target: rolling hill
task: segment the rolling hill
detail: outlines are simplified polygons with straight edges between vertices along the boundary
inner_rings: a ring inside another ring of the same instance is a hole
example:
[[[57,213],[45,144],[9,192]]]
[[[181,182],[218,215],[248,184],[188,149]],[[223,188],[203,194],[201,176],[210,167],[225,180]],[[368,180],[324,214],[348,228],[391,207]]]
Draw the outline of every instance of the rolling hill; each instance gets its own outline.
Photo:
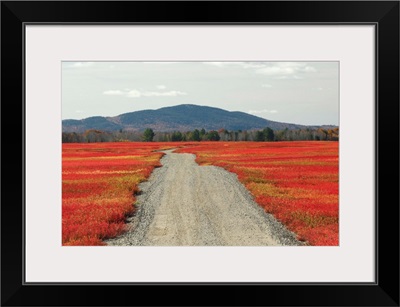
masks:
[[[328,127],[335,127],[333,126],[308,126],[286,123],[272,121],[242,112],[234,112],[212,107],[186,104],[169,107],[166,107],[155,110],[144,110],[121,114],[113,117],[109,117],[95,116],[79,120],[67,119],[62,121],[62,132],[83,132],[90,129],[106,131],[117,131],[121,129],[125,131],[142,131],[147,128],[151,128],[155,131],[163,132],[178,131],[188,131],[196,129],[217,130],[223,128],[229,130],[245,130],[262,129],[268,127],[274,130],[289,129]]]

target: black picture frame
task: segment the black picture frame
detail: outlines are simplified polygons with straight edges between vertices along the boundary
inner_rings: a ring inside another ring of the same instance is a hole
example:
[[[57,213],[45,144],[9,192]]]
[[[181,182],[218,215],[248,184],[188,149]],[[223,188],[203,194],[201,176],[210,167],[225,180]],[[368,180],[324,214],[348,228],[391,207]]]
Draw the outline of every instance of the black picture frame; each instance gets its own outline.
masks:
[[[252,2],[230,1],[159,1],[28,1],[2,1],[1,6],[1,191],[1,306],[8,306],[168,306],[172,305],[181,306],[337,306],[399,306],[399,1],[256,1]],[[23,239],[24,219],[24,146],[25,142],[24,117],[24,27],[26,23],[61,24],[77,23],[84,24],[121,23],[202,24],[373,24],[376,30],[376,193],[376,283],[335,283],[305,284],[273,283],[196,283],[98,284],[25,284],[24,279],[24,243]]]

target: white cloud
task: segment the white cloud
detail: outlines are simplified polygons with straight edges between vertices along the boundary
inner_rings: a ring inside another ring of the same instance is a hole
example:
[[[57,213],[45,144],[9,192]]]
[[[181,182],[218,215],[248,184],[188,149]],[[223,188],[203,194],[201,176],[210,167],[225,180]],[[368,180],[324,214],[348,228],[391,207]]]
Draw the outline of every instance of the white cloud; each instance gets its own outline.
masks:
[[[162,90],[163,90],[167,88],[165,85],[159,85],[155,88]]]
[[[306,66],[304,69],[305,72],[316,72],[317,71],[314,67],[310,66]]]
[[[108,90],[103,92],[104,95],[112,95],[117,96],[117,95],[131,98],[148,97],[159,97],[166,96],[173,97],[187,95],[187,93],[180,91],[173,90],[169,91],[160,91],[162,92],[154,91],[145,91],[143,92],[139,90],[135,89],[125,89],[124,91],[118,90]]]
[[[143,92],[142,95],[147,97],[158,96],[179,96],[188,95],[184,92],[178,91],[172,90],[174,91],[160,92]]]
[[[72,64],[71,67],[81,68],[84,67],[89,67],[94,65],[96,63],[92,62],[76,62]]]
[[[272,88],[272,85],[270,84],[262,84],[261,86],[265,88]]]
[[[305,63],[293,62],[278,62],[276,63],[272,63],[265,66],[256,70],[256,73],[262,74],[273,78],[280,79],[301,79],[303,74],[308,73],[316,72],[315,68]]]
[[[278,111],[277,110],[273,110],[264,109],[260,110],[249,110],[248,113],[254,115],[261,116],[265,115],[278,113]]]
[[[140,91],[136,90],[131,90],[127,92],[126,95],[128,97],[133,98],[137,98],[142,96],[142,93]]]
[[[203,64],[216,66],[219,67],[223,67],[227,65],[228,64],[230,63],[228,62],[203,62]]]
[[[106,95],[122,95],[125,93],[119,90],[106,90],[108,91],[104,91],[103,94]]]
[[[316,72],[316,69],[312,66],[306,63],[302,62],[202,62],[207,65],[212,65],[218,67],[230,67],[234,66],[252,70],[256,73],[268,76],[275,79],[302,79],[304,74]]]
[[[298,75],[294,75],[294,74],[292,75],[285,75],[275,76],[274,78],[279,80],[292,79],[298,80],[303,79],[303,77]]]

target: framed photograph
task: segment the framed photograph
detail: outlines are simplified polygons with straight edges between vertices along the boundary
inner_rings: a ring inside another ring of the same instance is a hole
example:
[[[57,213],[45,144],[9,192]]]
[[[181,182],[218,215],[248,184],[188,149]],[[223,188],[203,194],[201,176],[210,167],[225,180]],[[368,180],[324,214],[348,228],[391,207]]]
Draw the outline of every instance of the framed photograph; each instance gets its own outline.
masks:
[[[201,2],[147,1],[33,2],[3,1],[1,5],[1,93],[2,160],[1,211],[1,304],[5,306],[39,306],[214,305],[221,306],[399,306],[399,1],[362,1],[346,2],[312,1]]]

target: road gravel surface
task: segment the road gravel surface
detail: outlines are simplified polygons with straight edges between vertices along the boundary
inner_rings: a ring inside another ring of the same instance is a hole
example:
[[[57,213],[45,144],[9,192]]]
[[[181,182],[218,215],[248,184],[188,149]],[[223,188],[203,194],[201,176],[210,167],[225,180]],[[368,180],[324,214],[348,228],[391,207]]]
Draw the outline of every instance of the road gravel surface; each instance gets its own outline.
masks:
[[[130,246],[282,246],[305,245],[297,240],[295,234],[291,232],[271,215],[267,213],[255,202],[249,192],[238,179],[236,174],[231,173],[222,168],[214,166],[199,166],[195,161],[195,155],[185,153],[179,154],[167,149],[161,161],[162,167],[156,168],[147,181],[139,185],[141,193],[137,195],[136,210],[135,214],[127,220],[129,230],[121,236],[106,241],[107,245]]]

